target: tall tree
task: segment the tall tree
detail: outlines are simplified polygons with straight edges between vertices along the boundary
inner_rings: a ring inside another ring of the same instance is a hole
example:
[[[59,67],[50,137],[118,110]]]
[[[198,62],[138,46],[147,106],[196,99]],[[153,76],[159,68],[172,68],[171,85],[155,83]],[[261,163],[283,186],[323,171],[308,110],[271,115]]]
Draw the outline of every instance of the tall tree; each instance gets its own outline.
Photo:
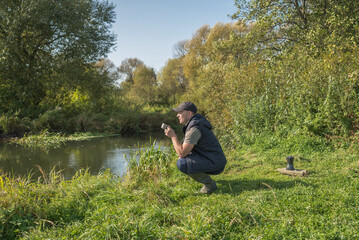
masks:
[[[187,40],[183,40],[181,41],[180,41],[173,47],[174,55],[175,58],[180,58],[186,55],[187,54],[186,45],[188,41]]]
[[[357,35],[357,27],[359,24],[359,2],[347,0],[342,1],[334,0],[291,0],[287,1],[261,0],[248,1],[244,0],[236,0],[235,3],[239,11],[232,17],[254,23],[256,27],[251,32],[247,37],[256,42],[258,51],[269,48],[279,51],[292,46],[300,42],[308,46],[320,51],[326,46],[332,44],[339,45],[348,39],[353,44],[358,44],[359,42]]]
[[[133,74],[133,80],[134,82],[130,89],[127,93],[128,98],[132,100],[134,102],[140,104],[146,103],[151,104],[155,102],[156,101],[157,89],[157,81],[155,72],[153,68],[148,67],[143,64],[138,66],[137,66]]]
[[[126,58],[126,59],[122,61],[120,66],[118,69],[118,70],[125,82],[129,83],[133,83],[133,74],[135,70],[139,65],[143,65],[144,64],[143,61],[142,61],[137,58]]]
[[[112,86],[115,84],[115,80],[116,82],[119,78],[119,74],[118,69],[115,65],[110,59],[105,58],[103,59],[102,59],[93,65],[97,68],[97,69],[99,73],[104,75],[108,76],[108,82],[104,85]]]
[[[40,1],[34,0],[12,0],[10,1],[0,1],[0,50],[0,98],[2,110],[5,111],[35,107],[43,100],[48,91],[55,91],[68,84],[80,86],[86,82],[86,78],[77,78],[80,73],[86,71],[86,65],[96,61],[107,54],[114,45],[115,35],[109,30],[115,18],[114,5],[107,1],[95,0],[84,0],[80,1],[64,0],[59,1],[55,0]]]
[[[181,58],[174,58],[176,59],[171,59],[167,61],[165,66],[161,70],[158,75],[158,79],[160,83],[159,92],[160,90],[162,98],[165,103],[172,103],[172,104],[176,103],[176,97],[181,96],[185,91],[188,85],[188,81],[185,76],[183,71],[182,60]]]

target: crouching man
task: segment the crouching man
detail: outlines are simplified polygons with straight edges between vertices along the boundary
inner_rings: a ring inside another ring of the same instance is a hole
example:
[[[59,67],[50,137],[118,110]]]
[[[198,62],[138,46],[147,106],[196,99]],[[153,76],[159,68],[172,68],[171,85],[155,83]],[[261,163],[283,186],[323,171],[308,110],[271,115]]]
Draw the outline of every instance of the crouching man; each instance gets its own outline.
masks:
[[[202,183],[204,186],[198,193],[209,194],[213,192],[218,188],[215,182],[210,176],[220,174],[224,169],[227,161],[220,144],[212,131],[212,126],[208,120],[203,116],[197,113],[197,107],[191,102],[182,102],[178,108],[174,108],[173,111],[177,112],[177,116],[180,124],[184,125],[182,130],[184,134],[184,138],[183,142],[180,142],[174,130],[169,126],[164,131],[167,137],[171,138],[173,144],[179,158],[177,162],[177,166],[180,171],[186,174],[198,182]]]

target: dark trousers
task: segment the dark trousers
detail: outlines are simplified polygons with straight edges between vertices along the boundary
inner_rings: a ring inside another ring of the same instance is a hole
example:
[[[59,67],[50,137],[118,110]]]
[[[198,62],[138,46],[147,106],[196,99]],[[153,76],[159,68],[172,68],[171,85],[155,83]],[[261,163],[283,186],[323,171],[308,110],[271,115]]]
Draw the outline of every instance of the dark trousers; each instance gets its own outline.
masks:
[[[187,165],[186,158],[179,158],[177,162],[177,166],[179,170],[183,173],[188,174],[188,169]],[[207,174],[216,175],[221,173],[222,171],[223,173],[223,169],[219,169],[221,170],[210,171],[212,172],[206,172]]]
[[[179,160],[178,158],[177,165],[178,169],[182,172],[186,174],[188,174],[187,171],[187,167],[186,158],[180,158]]]

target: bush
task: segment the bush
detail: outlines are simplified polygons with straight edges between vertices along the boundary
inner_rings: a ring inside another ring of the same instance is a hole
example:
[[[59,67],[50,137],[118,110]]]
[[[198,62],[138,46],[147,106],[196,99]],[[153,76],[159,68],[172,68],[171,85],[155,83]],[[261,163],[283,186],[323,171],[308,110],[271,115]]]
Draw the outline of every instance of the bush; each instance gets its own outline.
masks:
[[[32,124],[30,119],[29,118],[25,118],[21,119],[16,113],[14,115],[6,114],[1,115],[0,118],[0,134],[7,135],[11,135],[20,136],[32,128]]]

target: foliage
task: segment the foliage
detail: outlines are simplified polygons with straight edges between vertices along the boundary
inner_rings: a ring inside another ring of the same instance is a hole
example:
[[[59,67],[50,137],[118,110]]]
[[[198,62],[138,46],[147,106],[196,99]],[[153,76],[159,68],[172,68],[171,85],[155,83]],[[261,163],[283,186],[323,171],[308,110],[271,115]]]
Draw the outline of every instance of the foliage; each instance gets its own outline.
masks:
[[[183,95],[188,85],[188,81],[184,74],[183,70],[182,61],[181,59],[170,59],[166,64],[161,70],[157,77],[160,83],[159,90],[160,99],[161,97],[163,103],[168,103],[175,104],[179,96]]]
[[[0,117],[0,135],[4,134],[2,135],[22,134],[29,130],[31,127],[31,120],[28,118],[23,118],[21,119],[18,115],[18,113],[12,114],[7,113],[9,114],[2,114]]]
[[[335,143],[338,138],[350,140],[357,138],[359,110],[358,100],[358,32],[359,16],[355,8],[349,8],[350,2],[325,1],[288,1],[290,2],[258,0],[259,1],[235,1],[239,11],[232,18],[239,20],[234,24],[217,24],[212,28],[206,25],[200,28],[190,40],[186,41],[185,49],[179,57],[168,62],[164,69],[171,68],[171,64],[175,61],[182,63],[183,72],[189,84],[179,101],[190,100],[197,104],[201,113],[207,116],[226,145],[236,148],[261,142],[261,137],[271,135],[276,138],[275,142],[289,141],[295,135],[306,136],[310,139],[320,137],[325,141]],[[269,144],[266,148],[275,146]]]
[[[159,103],[158,96],[158,89],[157,76],[153,68],[147,66],[140,60],[136,58],[130,58],[124,60],[118,70],[122,77],[122,81],[120,84],[121,93],[124,98],[132,104],[140,105],[144,106],[147,104],[153,105]]]
[[[0,54],[0,90],[1,112],[16,111],[22,111],[22,115],[29,116],[43,103],[53,99],[53,93],[61,94],[71,92],[84,86],[91,93],[100,88],[97,83],[95,88],[93,82],[98,80],[93,75],[96,71],[91,63],[106,55],[114,45],[115,36],[109,30],[114,20],[114,6],[107,1],[91,0],[76,2],[68,0],[62,1],[42,1],[26,0],[24,1],[1,1],[0,6],[0,46],[2,50]]]
[[[246,36],[257,44],[257,50],[261,51],[267,48],[271,48],[277,51],[285,50],[299,44],[303,44],[309,47],[314,54],[326,49],[327,45],[341,45],[343,42],[351,44],[358,44],[357,31],[357,26],[359,22],[358,13],[358,3],[350,1],[328,1],[324,0],[314,1],[310,0],[282,1],[260,0],[249,1],[241,0],[234,0],[239,11],[232,16],[236,19],[241,19],[246,21],[255,23],[255,28]]]
[[[129,99],[136,103],[140,103],[142,102],[150,104],[154,102],[156,98],[157,92],[157,82],[156,75],[153,68],[148,67],[144,65],[138,65],[134,71],[133,76],[133,84],[127,95]]]
[[[358,96],[356,70],[359,64],[356,59],[357,49],[353,49],[353,53],[331,53],[323,54],[323,59],[302,55],[303,50],[301,49],[278,60],[263,63],[262,68],[249,66],[243,70],[246,74],[245,82],[252,84],[241,84],[242,88],[238,94],[238,99],[232,107],[233,129],[238,133],[249,133],[254,136],[266,132],[281,132],[285,135],[301,130],[330,139],[334,136],[341,136],[345,137],[354,136],[358,130],[356,121],[359,107],[356,100]],[[237,140],[243,138],[243,134],[239,134]],[[238,77],[237,83],[243,82]]]
[[[127,83],[132,83],[134,82],[133,77],[134,72],[138,65],[144,65],[143,61],[142,61],[137,58],[125,58],[127,59],[123,60],[121,64],[118,68],[118,72],[122,75],[122,79]]]
[[[4,115],[0,117],[0,138],[7,137],[16,137],[20,138],[24,137],[24,139],[17,139],[16,141],[23,141],[25,145],[32,138],[40,138],[37,142],[41,144],[48,138],[56,143],[56,138],[61,137],[66,141],[69,136],[92,133],[96,135],[97,133],[108,134],[118,134],[125,135],[136,134],[140,132],[156,132],[161,130],[160,126],[162,122],[168,123],[176,129],[178,122],[173,113],[168,107],[158,106],[152,106],[148,105],[139,107],[129,105],[123,106],[115,102],[112,105],[108,103],[102,111],[94,112],[91,105],[79,103],[62,108],[51,109],[42,114],[37,118],[33,119],[27,118],[21,118],[16,115]],[[54,140],[51,139],[53,136]]]

